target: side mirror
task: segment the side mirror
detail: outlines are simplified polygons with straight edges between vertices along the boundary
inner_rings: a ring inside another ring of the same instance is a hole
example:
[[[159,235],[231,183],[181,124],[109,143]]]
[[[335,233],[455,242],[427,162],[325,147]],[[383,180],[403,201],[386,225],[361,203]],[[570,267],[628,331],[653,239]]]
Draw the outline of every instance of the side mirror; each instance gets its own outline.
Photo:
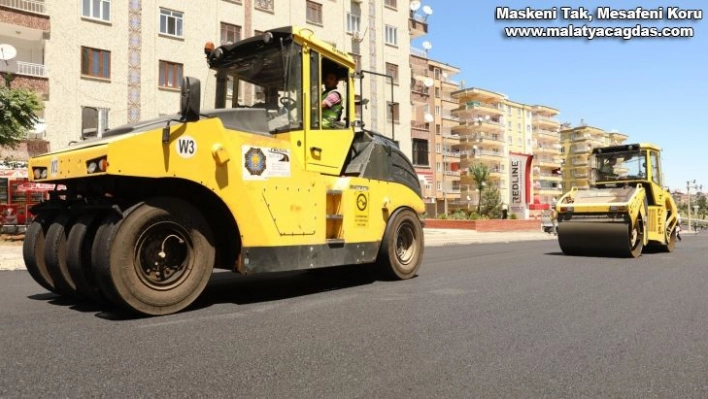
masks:
[[[180,113],[184,121],[188,122],[197,121],[200,117],[200,101],[201,97],[200,86],[200,82],[197,78],[191,77],[184,77],[182,81],[180,105]]]

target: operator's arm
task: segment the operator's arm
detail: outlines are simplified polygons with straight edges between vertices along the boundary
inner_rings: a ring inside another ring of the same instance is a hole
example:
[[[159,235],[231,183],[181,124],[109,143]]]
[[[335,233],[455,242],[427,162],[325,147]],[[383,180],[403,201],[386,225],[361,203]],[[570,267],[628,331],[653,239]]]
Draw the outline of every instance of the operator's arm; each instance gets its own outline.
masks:
[[[341,99],[339,95],[336,91],[331,91],[327,96],[322,102],[322,107],[325,108],[329,108],[341,102]]]

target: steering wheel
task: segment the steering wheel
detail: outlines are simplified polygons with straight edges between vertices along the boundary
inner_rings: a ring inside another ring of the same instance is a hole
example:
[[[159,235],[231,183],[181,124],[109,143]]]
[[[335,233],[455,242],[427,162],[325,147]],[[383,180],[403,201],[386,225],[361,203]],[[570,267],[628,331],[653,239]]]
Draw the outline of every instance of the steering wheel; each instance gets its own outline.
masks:
[[[293,110],[296,106],[296,104],[297,104],[295,100],[287,96],[284,96],[279,99],[279,103],[289,111]]]

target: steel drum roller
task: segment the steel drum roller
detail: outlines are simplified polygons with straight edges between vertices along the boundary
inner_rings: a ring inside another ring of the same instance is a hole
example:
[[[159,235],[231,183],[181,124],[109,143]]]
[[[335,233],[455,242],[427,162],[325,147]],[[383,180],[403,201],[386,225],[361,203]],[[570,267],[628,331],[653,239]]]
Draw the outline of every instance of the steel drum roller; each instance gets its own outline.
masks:
[[[582,222],[566,221],[558,224],[558,238],[561,249],[567,255],[610,256],[625,257],[637,257],[641,252],[641,235],[635,233],[632,241],[632,230],[627,222],[592,222],[586,221]]]

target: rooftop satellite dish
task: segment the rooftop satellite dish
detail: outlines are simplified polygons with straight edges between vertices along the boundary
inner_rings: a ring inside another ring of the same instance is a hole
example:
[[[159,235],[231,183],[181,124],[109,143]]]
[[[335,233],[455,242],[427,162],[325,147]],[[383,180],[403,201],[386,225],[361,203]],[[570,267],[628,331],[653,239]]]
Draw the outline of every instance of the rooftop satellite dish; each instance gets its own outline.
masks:
[[[0,60],[1,60],[7,61],[13,59],[17,54],[17,50],[12,45],[8,44],[0,44]]]
[[[426,50],[430,50],[432,48],[432,44],[428,41],[424,41],[422,44],[423,48]]]
[[[410,10],[414,12],[418,10],[420,8],[421,4],[421,2],[417,0],[415,0],[410,3]]]
[[[428,16],[433,14],[433,11],[431,7],[426,5],[427,6],[423,6],[422,11]]]
[[[428,113],[426,113],[424,117],[426,122],[430,123],[434,121],[434,116],[432,114]]]
[[[434,81],[433,79],[428,77],[429,78],[425,78],[423,82],[426,87],[432,87],[434,85]]]

